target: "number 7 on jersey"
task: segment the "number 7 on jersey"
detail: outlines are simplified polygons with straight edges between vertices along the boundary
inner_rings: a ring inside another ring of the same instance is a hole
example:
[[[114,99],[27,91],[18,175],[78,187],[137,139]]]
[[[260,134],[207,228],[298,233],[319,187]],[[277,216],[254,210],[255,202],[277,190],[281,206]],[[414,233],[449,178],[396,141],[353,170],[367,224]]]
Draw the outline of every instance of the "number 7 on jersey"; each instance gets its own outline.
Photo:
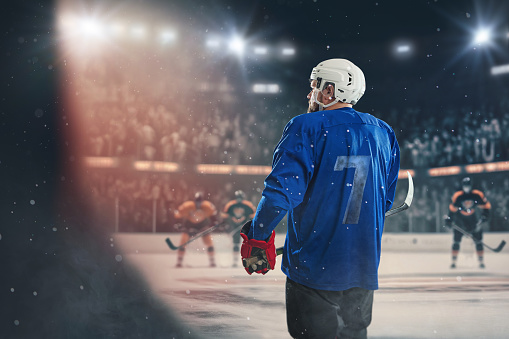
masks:
[[[355,171],[350,195],[347,202],[345,214],[343,220],[343,224],[357,224],[359,219],[363,195],[369,169],[371,159],[370,156],[338,156],[334,167],[334,171],[342,171],[348,168],[354,168]]]

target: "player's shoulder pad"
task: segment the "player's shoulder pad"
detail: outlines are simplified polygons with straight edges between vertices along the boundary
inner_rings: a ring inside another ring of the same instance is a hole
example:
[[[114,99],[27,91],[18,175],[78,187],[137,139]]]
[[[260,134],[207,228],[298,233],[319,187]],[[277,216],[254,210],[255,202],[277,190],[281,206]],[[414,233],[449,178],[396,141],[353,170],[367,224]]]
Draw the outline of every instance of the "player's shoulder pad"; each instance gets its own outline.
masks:
[[[230,200],[224,207],[223,211],[226,212],[227,212],[230,207],[236,203],[236,200]]]
[[[215,212],[216,212],[216,207],[209,201],[206,200],[202,202],[202,208],[205,208],[210,210],[208,211]]]
[[[480,196],[482,200],[483,199],[484,199],[485,196],[483,192],[477,189],[473,189],[472,192],[472,193]]]
[[[458,198],[458,197],[465,194],[466,193],[461,190],[458,191],[453,194],[451,201],[452,200],[454,203]]]
[[[180,209],[187,209],[194,208],[195,206],[194,202],[192,201],[186,201],[180,205],[179,208]]]
[[[254,206],[251,202],[247,200],[243,200],[242,203],[246,205],[255,211],[256,210]]]

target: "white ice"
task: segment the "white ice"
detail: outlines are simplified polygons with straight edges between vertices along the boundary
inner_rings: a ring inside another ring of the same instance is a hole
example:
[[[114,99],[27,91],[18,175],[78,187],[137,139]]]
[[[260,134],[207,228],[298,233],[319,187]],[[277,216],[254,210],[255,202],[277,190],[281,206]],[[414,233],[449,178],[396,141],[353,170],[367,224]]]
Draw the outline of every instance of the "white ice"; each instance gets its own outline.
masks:
[[[509,251],[506,247],[500,254],[485,250],[486,269],[479,269],[474,246],[468,238],[463,240],[457,269],[450,269],[450,234],[441,234],[442,248],[438,250],[407,251],[383,249],[379,273],[380,289],[375,292],[373,319],[368,331],[368,338],[400,339],[425,338],[509,338]],[[231,240],[221,235],[214,235],[217,268],[209,268],[207,255],[200,240],[188,245],[183,268],[175,268],[177,252],[169,250],[164,243],[165,235],[132,235],[115,235],[117,246],[122,248],[124,259],[140,269],[146,278],[154,294],[179,313],[182,320],[192,326],[196,332],[207,338],[289,338],[286,327],[284,286],[286,277],[280,270],[278,260],[277,269],[265,275],[248,275],[238,261],[239,267],[232,268]],[[490,235],[485,242],[495,247],[503,239],[509,242],[509,234]],[[177,244],[179,239],[178,234],[169,234],[170,238]],[[280,246],[284,240],[284,235],[278,235]]]

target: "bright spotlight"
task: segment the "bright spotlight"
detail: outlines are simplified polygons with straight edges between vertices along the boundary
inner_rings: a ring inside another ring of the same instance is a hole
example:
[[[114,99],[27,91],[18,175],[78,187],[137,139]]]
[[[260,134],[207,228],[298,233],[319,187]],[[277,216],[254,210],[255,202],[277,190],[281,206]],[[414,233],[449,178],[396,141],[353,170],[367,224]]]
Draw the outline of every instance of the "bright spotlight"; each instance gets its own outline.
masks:
[[[85,19],[81,21],[80,26],[80,30],[82,34],[89,36],[99,36],[101,33],[102,28],[100,24],[96,20],[92,19]]]
[[[136,38],[143,38],[145,35],[146,31],[144,27],[140,25],[138,25],[131,28],[131,34]]]
[[[506,65],[493,66],[491,69],[491,74],[495,76],[495,75],[508,74],[509,72],[509,64],[504,64]]]
[[[410,41],[404,40],[399,40],[394,43],[391,48],[391,52],[395,58],[399,59],[400,60],[409,59],[415,52],[415,50],[414,43]]]
[[[295,53],[295,49],[293,48],[283,48],[282,50],[282,54],[286,56],[290,55],[294,55]]]
[[[230,50],[234,52],[239,55],[243,53],[245,44],[243,40],[238,37],[236,37],[232,39],[229,45]]]
[[[486,43],[489,42],[490,38],[490,31],[487,29],[480,29],[476,34],[474,39],[474,43],[481,45]]]
[[[399,53],[406,53],[410,52],[410,46],[408,45],[399,45],[398,47],[397,45],[396,51]]]
[[[111,23],[109,27],[109,32],[114,35],[119,35],[125,32],[125,26],[119,23]]]
[[[176,38],[176,33],[173,31],[169,30],[165,30],[160,33],[160,40],[162,44],[167,44],[173,42]]]
[[[253,85],[252,89],[254,93],[266,93],[275,94],[280,92],[280,88],[278,84],[266,84],[258,83]]]
[[[217,39],[208,39],[206,42],[206,46],[214,49],[219,47],[220,45],[220,41]]]
[[[266,55],[268,52],[268,48],[264,46],[255,46],[254,49],[254,53],[260,55]]]

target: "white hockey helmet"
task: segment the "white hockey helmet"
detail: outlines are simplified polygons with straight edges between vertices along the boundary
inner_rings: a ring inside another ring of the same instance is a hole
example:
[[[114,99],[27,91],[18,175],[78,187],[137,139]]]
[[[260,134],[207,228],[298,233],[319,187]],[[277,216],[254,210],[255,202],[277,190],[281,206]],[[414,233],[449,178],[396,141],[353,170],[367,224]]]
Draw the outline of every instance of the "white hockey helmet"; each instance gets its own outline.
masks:
[[[346,59],[330,59],[322,62],[312,69],[310,81],[317,80],[317,84],[316,88],[320,91],[324,89],[327,83],[333,83],[335,89],[334,98],[335,96],[335,101],[327,105],[323,105],[323,107],[328,107],[338,102],[348,103],[354,105],[357,103],[364,93],[366,88],[364,75],[360,68],[348,60]]]

